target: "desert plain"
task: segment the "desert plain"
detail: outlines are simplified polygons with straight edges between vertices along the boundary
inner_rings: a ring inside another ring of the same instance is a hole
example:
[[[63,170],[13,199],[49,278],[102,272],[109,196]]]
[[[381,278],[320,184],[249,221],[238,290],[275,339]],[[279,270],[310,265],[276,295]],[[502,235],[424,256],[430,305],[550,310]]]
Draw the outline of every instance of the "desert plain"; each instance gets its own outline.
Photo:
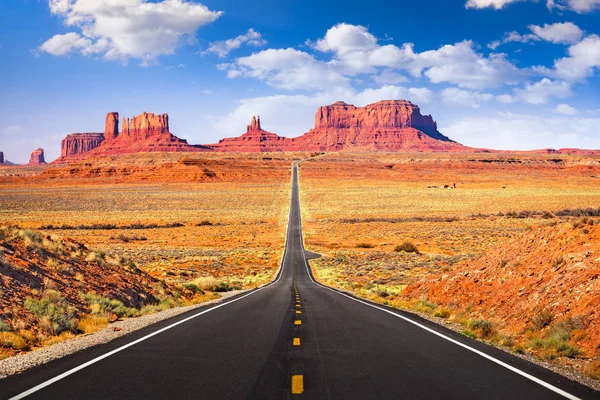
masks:
[[[600,189],[600,156],[515,153],[340,153],[193,153],[139,153],[39,167],[4,167],[0,172],[0,225],[39,235],[38,257],[28,260],[40,269],[32,274],[47,275],[63,257],[43,248],[45,242],[78,243],[105,260],[133,266],[150,282],[152,301],[131,301],[131,296],[121,294],[121,303],[137,312],[121,312],[117,318],[212,299],[221,291],[254,288],[274,278],[283,254],[289,199],[291,162],[304,159],[300,167],[300,191],[306,249],[322,256],[310,262],[317,280],[379,303],[420,313],[493,345],[569,368],[592,379],[598,379],[600,361],[597,308],[600,296],[589,280],[597,279],[600,269],[598,230]],[[41,329],[34,316],[6,300],[2,305],[22,340],[4,338],[3,357],[73,337]],[[84,331],[104,328],[116,310],[87,291],[100,292],[108,285],[84,274],[72,274],[82,287],[71,295],[80,315],[97,316]],[[507,297],[501,304],[490,300],[490,287],[471,281],[458,283],[470,293],[468,299],[448,281],[500,268],[491,279]],[[37,288],[14,296],[37,298],[49,289],[43,279]],[[587,292],[572,298],[564,296],[577,285],[586,284]],[[5,231],[4,236],[10,243],[25,236]],[[524,283],[538,295],[520,297]],[[533,244],[524,257],[519,251],[524,241]],[[541,279],[530,283],[523,274]],[[522,311],[515,319],[515,306]]]

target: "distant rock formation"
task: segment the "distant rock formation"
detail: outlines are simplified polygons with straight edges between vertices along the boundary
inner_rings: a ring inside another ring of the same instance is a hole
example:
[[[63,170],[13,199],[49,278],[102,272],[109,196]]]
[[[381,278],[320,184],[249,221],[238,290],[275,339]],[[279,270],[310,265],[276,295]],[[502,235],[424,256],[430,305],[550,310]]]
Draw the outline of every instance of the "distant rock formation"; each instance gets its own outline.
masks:
[[[117,138],[119,134],[119,112],[108,112],[106,118],[104,136],[105,140],[113,140]]]
[[[361,107],[357,107],[340,101],[328,106],[320,107],[316,113],[315,122],[315,127],[305,134],[294,139],[294,149],[299,150],[339,151],[347,150],[364,151],[464,151],[468,149],[444,136],[437,129],[437,124],[430,115],[422,115],[418,106],[406,100],[394,100],[390,101],[382,101]]]
[[[30,158],[28,165],[30,166],[34,166],[45,165],[47,164],[44,158],[44,151],[42,148],[38,148],[31,153]]]
[[[215,151],[224,152],[271,152],[284,151],[292,145],[292,140],[266,131],[261,128],[260,116],[257,117],[253,116],[250,125],[247,126],[247,132],[238,137],[221,139],[218,144],[206,146]]]
[[[170,133],[168,113],[158,115],[144,112],[142,114],[128,118],[122,118],[121,132],[118,134],[118,113],[108,113],[105,125],[105,140],[96,148],[85,154],[90,156],[109,155],[143,152],[190,152],[207,151],[203,146],[193,146],[188,144],[187,141],[179,138]]]
[[[4,153],[2,152],[0,152],[0,164],[4,164]]]
[[[73,134],[69,134],[61,143],[61,159],[64,159],[76,156],[90,151],[98,147],[105,139],[105,135],[101,133],[75,133]]]

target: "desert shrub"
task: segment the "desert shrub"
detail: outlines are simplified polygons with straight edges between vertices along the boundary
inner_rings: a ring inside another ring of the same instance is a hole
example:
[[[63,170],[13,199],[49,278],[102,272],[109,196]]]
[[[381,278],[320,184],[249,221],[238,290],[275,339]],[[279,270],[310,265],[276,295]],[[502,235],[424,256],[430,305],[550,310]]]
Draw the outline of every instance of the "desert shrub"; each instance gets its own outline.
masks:
[[[41,329],[46,332],[55,335],[65,331],[76,331],[75,312],[75,308],[68,305],[65,299],[61,296],[59,292],[52,290],[47,290],[39,301],[29,297],[24,304],[25,308],[37,317]]]
[[[201,289],[194,283],[193,282],[189,282],[189,283],[182,284],[184,288],[194,293],[198,293],[205,294],[205,292]]]
[[[388,292],[384,291],[380,291],[378,294],[380,297],[385,298],[389,297],[390,294]]]
[[[468,320],[468,327],[471,331],[475,331],[480,338],[487,338],[492,335],[493,330],[493,326],[491,322],[487,320],[483,319]]]
[[[0,332],[0,347],[9,348],[13,348],[11,349],[22,351],[20,350],[25,350],[29,348],[27,341],[23,337],[16,333],[10,332]]]
[[[99,265],[103,265],[105,263],[106,259],[106,255],[104,252],[98,251],[93,251],[88,254],[88,255],[85,260],[88,262],[95,262]]]
[[[114,314],[120,317],[126,316],[129,317],[134,317],[139,315],[139,311],[134,308],[126,307],[121,301],[104,297],[95,293],[88,292],[82,296],[87,303],[93,315],[110,315]]]
[[[205,221],[202,221],[195,226],[211,226],[215,225],[211,222],[207,220],[203,220]]]
[[[219,286],[220,282],[220,281],[215,278],[211,276],[207,277],[200,277],[194,280],[193,283],[200,289],[204,291],[216,291],[215,289]]]
[[[564,260],[562,256],[558,256],[560,257],[555,257],[552,261],[552,265],[555,269],[556,268],[564,263]]]
[[[416,253],[418,254],[419,252],[418,248],[412,243],[407,241],[406,241],[400,245],[396,246],[393,251],[399,252]]]
[[[412,306],[415,311],[430,314],[438,307],[437,305],[425,299],[422,299],[418,301]]]
[[[85,333],[92,333],[100,330],[107,326],[109,321],[108,317],[104,316],[96,315],[89,315],[84,317],[79,320],[78,325],[79,330]]]
[[[374,248],[375,246],[369,243],[361,242],[362,243],[357,243],[356,246],[358,248]]]
[[[451,313],[451,312],[449,309],[440,307],[434,311],[434,316],[437,317],[443,318],[445,319],[450,317]]]
[[[0,321],[0,332],[9,332],[11,330],[9,325],[5,322],[1,320]]]
[[[550,324],[554,318],[554,314],[547,310],[542,310],[537,314],[533,317],[531,322],[533,327],[538,330],[540,330],[544,328]]]

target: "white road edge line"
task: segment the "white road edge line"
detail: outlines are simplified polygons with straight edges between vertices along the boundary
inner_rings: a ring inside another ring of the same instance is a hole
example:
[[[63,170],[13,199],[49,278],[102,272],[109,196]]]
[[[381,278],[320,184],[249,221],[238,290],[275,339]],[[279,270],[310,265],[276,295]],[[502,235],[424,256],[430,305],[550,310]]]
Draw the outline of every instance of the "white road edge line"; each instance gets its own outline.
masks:
[[[202,315],[235,302],[257,293],[264,289],[276,284],[281,278],[283,271],[287,254],[289,230],[290,230],[291,208],[288,217],[288,225],[286,229],[286,236],[284,252],[278,272],[275,280],[268,284],[258,288],[247,294],[198,313],[160,329],[143,337],[136,340],[111,351],[67,371],[11,398],[8,400],[17,400],[22,399],[63,379],[81,370],[128,348],[170,329]],[[292,167],[292,188],[293,190],[293,173],[294,169]]]
[[[301,236],[302,252],[306,269],[310,280],[315,284],[342,296],[397,317],[444,339],[479,355],[495,363],[520,375],[558,394],[570,400],[581,400],[581,399],[559,388],[508,364],[489,355],[481,351],[471,347],[457,340],[451,338],[409,318],[381,307],[376,306],[343,293],[322,284],[314,280],[310,271],[306,257],[304,248],[300,207],[298,207],[298,212],[300,220],[300,232]]]

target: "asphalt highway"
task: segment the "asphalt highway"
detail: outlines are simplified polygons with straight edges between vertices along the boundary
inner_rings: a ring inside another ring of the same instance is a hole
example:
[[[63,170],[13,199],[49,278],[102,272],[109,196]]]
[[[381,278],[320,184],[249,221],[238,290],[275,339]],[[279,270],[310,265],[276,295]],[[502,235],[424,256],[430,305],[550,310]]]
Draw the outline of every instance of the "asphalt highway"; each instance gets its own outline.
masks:
[[[0,381],[0,398],[59,399],[359,399],[600,399],[599,393],[545,369],[410,314],[371,303],[320,285],[312,277],[303,246],[298,187],[298,170],[296,162],[292,169],[292,185],[290,211],[285,253],[280,272],[272,284],[238,296],[218,305],[206,306],[149,327],[103,345],[97,346]]]

